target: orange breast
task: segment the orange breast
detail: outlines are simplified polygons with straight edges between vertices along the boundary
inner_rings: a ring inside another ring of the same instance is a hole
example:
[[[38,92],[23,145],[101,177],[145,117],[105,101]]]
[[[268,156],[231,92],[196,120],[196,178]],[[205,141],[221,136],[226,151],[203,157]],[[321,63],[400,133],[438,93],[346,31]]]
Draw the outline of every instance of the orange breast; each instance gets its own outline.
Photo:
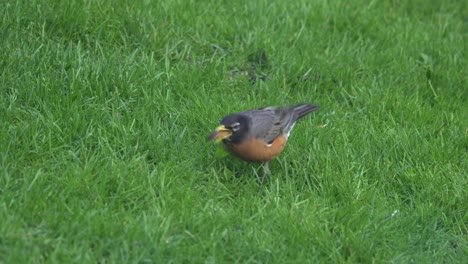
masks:
[[[263,140],[253,138],[249,140],[247,140],[240,144],[234,145],[235,144],[230,145],[226,144],[224,145],[227,150],[234,155],[244,160],[252,162],[263,162],[271,160],[280,154],[286,145],[287,139],[286,135],[281,135],[274,140],[271,145],[267,145]]]

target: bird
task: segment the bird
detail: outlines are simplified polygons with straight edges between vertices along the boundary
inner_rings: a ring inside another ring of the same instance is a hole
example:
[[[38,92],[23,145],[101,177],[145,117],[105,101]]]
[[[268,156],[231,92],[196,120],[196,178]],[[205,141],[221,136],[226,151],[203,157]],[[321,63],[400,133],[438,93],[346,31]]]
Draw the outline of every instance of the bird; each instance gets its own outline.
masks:
[[[258,162],[263,163],[263,175],[261,181],[261,185],[265,181],[266,175],[269,171],[269,162],[280,154],[284,149],[289,137],[290,133],[297,121],[301,118],[314,111],[318,110],[320,106],[305,103],[281,107],[276,107],[272,106],[255,109],[227,115],[221,119],[220,124],[208,137],[206,141],[212,141],[221,142],[226,150],[236,157],[248,162]]]

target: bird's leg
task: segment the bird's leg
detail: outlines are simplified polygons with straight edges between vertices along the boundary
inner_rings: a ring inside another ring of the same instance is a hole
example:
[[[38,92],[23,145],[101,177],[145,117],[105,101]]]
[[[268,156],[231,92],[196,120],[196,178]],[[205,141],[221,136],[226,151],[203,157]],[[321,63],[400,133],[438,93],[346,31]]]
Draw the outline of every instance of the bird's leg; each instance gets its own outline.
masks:
[[[269,173],[269,161],[267,161],[263,163],[263,175],[261,180],[261,184],[262,186],[264,182],[267,174]]]

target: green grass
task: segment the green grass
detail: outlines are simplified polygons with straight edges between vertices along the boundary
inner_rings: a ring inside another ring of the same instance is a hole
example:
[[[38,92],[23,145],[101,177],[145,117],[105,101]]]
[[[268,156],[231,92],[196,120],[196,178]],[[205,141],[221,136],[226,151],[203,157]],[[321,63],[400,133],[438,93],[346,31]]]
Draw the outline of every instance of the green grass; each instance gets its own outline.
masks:
[[[0,2],[0,259],[0,263],[360,263],[466,263],[468,251],[467,235],[468,113],[467,64],[464,44],[467,38],[466,5],[461,1],[232,1],[36,1]],[[244,163],[229,156],[205,140],[225,114],[270,105],[284,105],[304,102],[321,105],[322,109],[298,122],[284,152],[270,164],[271,175],[260,189],[258,179],[262,165]]]

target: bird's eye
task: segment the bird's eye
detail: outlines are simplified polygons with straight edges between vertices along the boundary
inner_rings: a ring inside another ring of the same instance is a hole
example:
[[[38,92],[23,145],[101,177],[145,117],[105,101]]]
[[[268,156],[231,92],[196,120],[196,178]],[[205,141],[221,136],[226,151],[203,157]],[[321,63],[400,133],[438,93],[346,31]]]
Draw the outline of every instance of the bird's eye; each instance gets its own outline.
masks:
[[[240,127],[240,123],[238,122],[234,123],[230,126],[230,127],[233,132],[234,132],[238,131]]]

